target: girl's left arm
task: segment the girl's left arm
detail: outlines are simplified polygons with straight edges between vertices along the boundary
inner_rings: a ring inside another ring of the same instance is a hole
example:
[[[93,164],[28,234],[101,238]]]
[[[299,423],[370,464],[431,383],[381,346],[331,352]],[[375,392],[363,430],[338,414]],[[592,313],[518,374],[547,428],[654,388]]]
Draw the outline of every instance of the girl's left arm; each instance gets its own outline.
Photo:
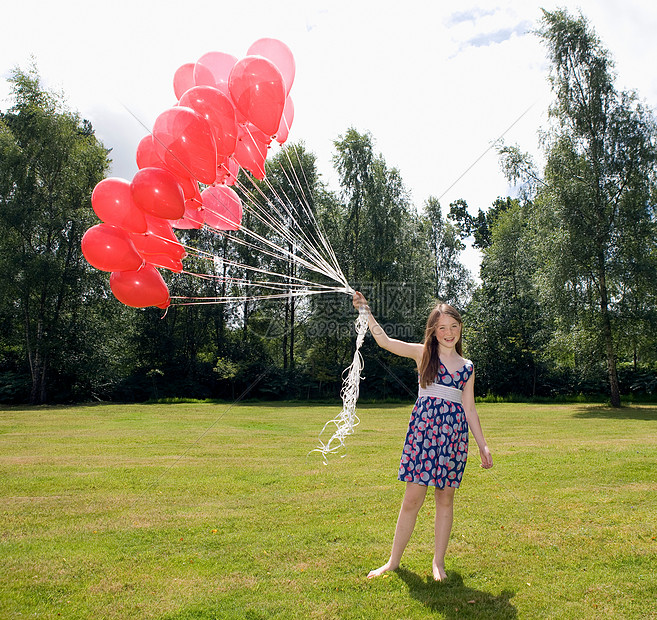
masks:
[[[485,440],[478,415],[476,410],[474,392],[474,369],[472,374],[466,383],[463,388],[463,405],[466,415],[466,419],[478,446],[483,467],[487,469],[493,466],[492,456]]]

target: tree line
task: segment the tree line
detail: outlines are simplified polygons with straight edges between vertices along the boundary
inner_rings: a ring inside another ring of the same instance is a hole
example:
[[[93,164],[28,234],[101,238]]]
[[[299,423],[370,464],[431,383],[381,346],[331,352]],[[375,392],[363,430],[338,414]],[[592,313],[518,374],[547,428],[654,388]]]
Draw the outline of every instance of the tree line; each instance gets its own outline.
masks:
[[[544,12],[537,33],[546,46],[554,95],[550,125],[542,130],[546,164],[540,171],[518,145],[499,149],[503,169],[520,190],[474,213],[465,198],[443,207],[435,197],[415,206],[398,170],[387,165],[371,134],[350,128],[335,141],[334,165],[341,189],[332,192],[321,180],[312,151],[299,141],[267,163],[267,183],[253,183],[270,200],[304,201],[328,239],[350,284],[364,292],[380,322],[394,338],[421,341],[428,311],[438,298],[454,305],[464,313],[465,354],[476,362],[478,394],[537,396],[604,393],[618,407],[622,393],[653,393],[657,385],[657,247],[656,193],[657,131],[654,114],[634,93],[616,90],[612,59],[585,18],[560,11]],[[174,306],[167,310],[125,308],[110,295],[107,277],[88,266],[79,248],[83,232],[97,220],[90,206],[91,189],[109,172],[111,153],[96,138],[90,124],[68,109],[62,97],[46,90],[34,68],[11,75],[13,105],[0,116],[0,243],[0,321],[0,403],[171,398],[336,398],[342,373],[352,357],[354,309],[345,293],[267,300],[243,300],[225,304]],[[219,277],[203,281],[183,274],[166,274],[173,296],[241,296],[241,265],[251,265],[315,281],[321,278],[293,261],[258,254],[236,241],[240,233],[220,236],[204,229],[178,232],[181,241],[216,256],[211,267]],[[362,397],[412,399],[418,378],[408,361],[388,355],[368,339],[363,350],[366,365]],[[460,261],[467,243],[482,251],[478,283]],[[186,271],[209,269],[206,260],[188,258]],[[244,196],[248,228],[258,231],[259,222],[249,221],[248,196]],[[313,221],[300,222],[312,236]]]

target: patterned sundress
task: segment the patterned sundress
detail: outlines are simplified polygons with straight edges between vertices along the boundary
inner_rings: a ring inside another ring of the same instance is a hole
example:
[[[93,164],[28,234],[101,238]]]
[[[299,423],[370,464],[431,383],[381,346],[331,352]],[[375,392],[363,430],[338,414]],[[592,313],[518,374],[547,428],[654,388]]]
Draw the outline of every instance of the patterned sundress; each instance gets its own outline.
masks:
[[[402,481],[440,488],[448,487],[459,487],[467,461],[468,443],[468,425],[459,393],[455,391],[446,397],[428,396],[422,393],[431,392],[433,386],[438,386],[433,392],[440,392],[442,386],[449,388],[443,392],[454,390],[461,391],[473,372],[473,364],[467,361],[455,374],[450,374],[444,365],[440,365],[439,374],[433,385],[419,391],[419,395],[411,414],[400,465],[398,479]]]

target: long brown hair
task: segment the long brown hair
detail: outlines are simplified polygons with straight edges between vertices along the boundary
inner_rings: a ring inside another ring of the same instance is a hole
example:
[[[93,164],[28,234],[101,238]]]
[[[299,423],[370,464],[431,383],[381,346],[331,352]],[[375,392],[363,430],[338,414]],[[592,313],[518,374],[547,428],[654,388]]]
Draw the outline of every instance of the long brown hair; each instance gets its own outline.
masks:
[[[438,322],[442,314],[447,314],[456,320],[462,328],[462,319],[458,311],[449,304],[440,303],[430,312],[426,325],[423,356],[419,368],[419,377],[420,385],[424,388],[428,385],[434,382],[440,368],[439,348],[439,344],[435,334]],[[462,355],[462,329],[461,334],[455,346],[455,349],[459,355]]]

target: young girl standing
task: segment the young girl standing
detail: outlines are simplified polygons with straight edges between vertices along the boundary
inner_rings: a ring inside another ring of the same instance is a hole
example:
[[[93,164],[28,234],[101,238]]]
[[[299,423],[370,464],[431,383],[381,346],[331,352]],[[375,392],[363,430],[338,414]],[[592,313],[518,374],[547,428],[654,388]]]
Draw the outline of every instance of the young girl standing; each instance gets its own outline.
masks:
[[[461,344],[462,321],[460,315],[451,305],[438,304],[428,317],[423,345],[390,339],[374,318],[363,295],[357,291],[352,298],[356,309],[364,307],[368,313],[369,328],[378,345],[394,354],[415,359],[419,375],[419,393],[410,420],[400,464],[398,478],[406,483],[405,493],[396,526],[390,558],[384,565],[370,572],[368,579],[398,568],[403,553],[414,529],[418,514],[429,486],[435,487],[435,548],[432,568],[434,579],[440,581],[446,578],[444,560],[453,521],[453,507],[455,491],[461,481],[467,458],[468,430],[472,431],[480,452],[482,467],[491,468],[493,464],[491,454],[485,440],[475,406],[474,389],[474,368],[472,362],[463,358]]]

